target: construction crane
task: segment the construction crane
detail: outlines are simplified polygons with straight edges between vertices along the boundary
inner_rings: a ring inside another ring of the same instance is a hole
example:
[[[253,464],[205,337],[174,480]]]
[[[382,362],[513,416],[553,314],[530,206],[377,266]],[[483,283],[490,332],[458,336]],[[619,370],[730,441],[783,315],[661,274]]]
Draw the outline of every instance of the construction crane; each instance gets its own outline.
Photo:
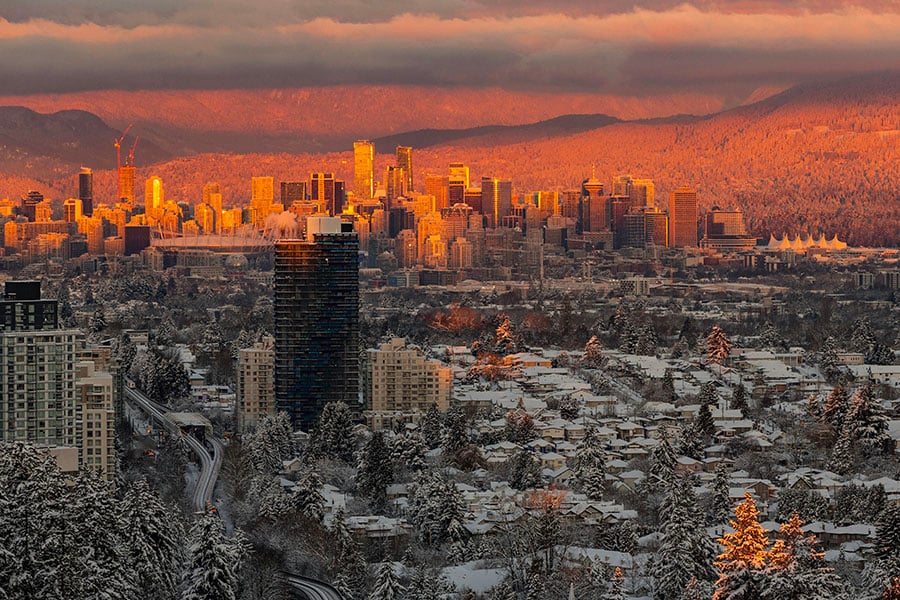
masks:
[[[117,181],[117,201],[122,198],[121,179],[120,173],[122,164],[121,163],[121,145],[128,133],[132,127],[130,123],[121,136],[121,137],[115,140],[114,144],[117,154],[117,171],[116,175]]]
[[[128,166],[134,166],[134,155],[137,142],[138,142],[139,136],[135,136],[134,142],[129,152],[128,157],[126,164]]]

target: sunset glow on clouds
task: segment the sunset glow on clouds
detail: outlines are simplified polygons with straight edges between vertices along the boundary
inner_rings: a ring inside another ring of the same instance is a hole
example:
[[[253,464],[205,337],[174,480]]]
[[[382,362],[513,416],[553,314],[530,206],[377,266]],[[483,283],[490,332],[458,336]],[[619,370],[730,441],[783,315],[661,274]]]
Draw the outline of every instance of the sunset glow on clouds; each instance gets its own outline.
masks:
[[[725,1],[684,4],[663,1],[647,2],[639,9],[626,2],[530,1],[364,2],[360,0],[321,1],[165,0],[127,5],[109,0],[33,0],[21,6],[0,10],[0,70],[8,94],[124,89],[297,87],[338,84],[476,86],[639,95],[696,91],[736,97],[763,86],[791,84],[811,78],[900,68],[900,7],[897,2],[802,2]],[[596,13],[596,4],[602,4],[607,12]]]

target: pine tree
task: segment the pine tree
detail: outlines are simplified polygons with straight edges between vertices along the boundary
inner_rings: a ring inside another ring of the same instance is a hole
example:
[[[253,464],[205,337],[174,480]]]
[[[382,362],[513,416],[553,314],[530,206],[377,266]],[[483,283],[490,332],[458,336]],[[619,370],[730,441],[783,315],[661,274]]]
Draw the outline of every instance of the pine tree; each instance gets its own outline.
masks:
[[[763,573],[768,555],[768,541],[765,531],[759,523],[757,508],[750,494],[746,492],[745,499],[735,508],[735,520],[730,523],[735,532],[726,534],[717,541],[724,547],[715,564],[719,571],[719,576],[716,582],[713,600],[755,600],[760,597],[763,585]]]
[[[893,577],[884,592],[883,599],[886,600],[900,600],[900,577]]]
[[[730,476],[722,464],[716,470],[713,488],[711,507],[712,512],[711,517],[712,524],[716,525],[726,523],[731,513],[730,490]]]
[[[698,404],[718,405],[720,398],[716,384],[712,381],[707,381],[701,385],[701,387],[697,399]]]
[[[782,347],[784,344],[782,339],[776,328],[768,320],[764,325],[759,335],[760,346],[765,349],[776,349]]]
[[[526,600],[546,600],[547,596],[546,582],[543,575],[537,571],[533,571],[528,577],[526,589]]]
[[[704,445],[701,439],[700,433],[695,424],[691,423],[682,427],[678,447],[678,454],[689,457],[695,460],[701,460],[703,456]]]
[[[320,415],[318,423],[312,433],[310,443],[312,452],[316,455],[346,462],[352,461],[355,453],[356,445],[353,429],[353,420],[349,407],[344,402],[332,402],[325,405]]]
[[[372,591],[367,598],[370,600],[400,600],[403,596],[405,589],[401,584],[397,576],[391,563],[385,562],[378,569],[375,582]]]
[[[650,485],[657,489],[667,491],[674,478],[674,471],[677,458],[673,449],[665,435],[651,451],[650,456],[650,466],[649,470],[650,480]]]
[[[780,539],[776,541],[769,553],[769,563],[761,596],[762,600],[781,600],[785,598],[800,600],[817,600],[821,598],[843,600],[847,598],[843,583],[833,570],[824,565],[823,554],[816,549],[816,539],[814,535],[806,536],[802,529],[802,523],[796,512],[780,529]]]
[[[107,327],[107,323],[103,306],[96,308],[90,319],[89,325],[89,329],[92,334],[97,334],[103,331]]]
[[[384,506],[386,501],[386,489],[393,481],[393,465],[389,451],[384,441],[382,432],[375,432],[360,452],[357,467],[357,485],[362,496],[368,499],[373,508],[380,508]]]
[[[662,600],[677,600],[682,594],[690,579],[713,580],[712,560],[714,553],[711,540],[707,538],[704,528],[697,518],[698,513],[696,500],[690,478],[683,478],[671,489],[667,503],[669,510],[663,526],[664,538],[656,555],[653,567],[654,586],[657,592],[655,597]]]
[[[490,600],[518,600],[514,588],[508,583],[504,582],[493,588],[489,596]],[[431,600],[431,598],[427,599]]]
[[[130,564],[136,571],[138,588],[142,591],[142,599],[167,600],[174,596],[178,583],[178,575],[182,559],[183,533],[177,520],[171,518],[170,511],[151,490],[144,479],[131,482],[123,497],[119,509],[122,518],[124,550]]]
[[[887,558],[900,559],[900,506],[893,504],[889,504],[884,510],[881,515],[877,525],[876,550],[879,556],[883,558]]]
[[[576,460],[574,471],[584,493],[592,500],[600,500],[603,496],[605,481],[605,456],[594,428],[590,425],[587,429],[576,454]]]
[[[306,518],[320,523],[324,519],[325,500],[321,493],[322,482],[317,472],[308,468],[297,480],[290,499],[293,510]]]
[[[716,324],[712,329],[706,340],[706,350],[708,361],[715,364],[721,365],[727,360],[731,353],[732,345],[724,331]]]
[[[652,356],[656,354],[658,343],[657,335],[651,321],[647,321],[638,329],[638,339],[635,348],[635,353],[639,355]]]
[[[404,600],[432,600],[444,597],[453,591],[450,583],[437,571],[428,570],[420,566],[414,572],[409,583]]]
[[[828,469],[836,473],[844,475],[849,474],[855,463],[853,448],[853,436],[851,426],[844,426],[840,432],[833,448],[832,454],[828,463]]]
[[[442,442],[442,447],[446,457],[453,458],[463,448],[467,446],[470,442],[467,429],[468,429],[467,421],[464,413],[461,407],[452,405],[445,415]]]
[[[840,368],[835,339],[830,335],[823,343],[820,349],[820,360],[819,362],[821,370],[827,381],[831,382],[835,381],[840,374]]]
[[[429,448],[434,448],[441,445],[443,437],[443,418],[436,405],[432,404],[426,412],[422,420],[421,427],[422,436]]]
[[[662,390],[663,398],[665,402],[673,403],[677,402],[678,398],[675,390],[674,381],[672,370],[667,368],[664,373],[664,376],[662,382]]]
[[[853,351],[868,354],[871,348],[877,341],[869,321],[867,317],[863,317],[854,321],[850,342],[850,346]]]
[[[602,346],[596,336],[592,336],[585,345],[582,361],[585,366],[589,368],[599,368],[602,364],[603,361]]]
[[[865,359],[866,363],[877,365],[890,365],[894,363],[894,352],[888,345],[876,342],[870,349]]]
[[[541,480],[540,467],[538,462],[534,457],[531,451],[522,448],[511,460],[510,479],[509,484],[519,490],[524,490],[540,486]]]
[[[336,573],[333,584],[347,600],[361,599],[365,595],[366,585],[366,563],[346,524],[346,520],[343,509],[338,508],[333,516],[331,530],[336,542],[336,554],[334,566]]]
[[[189,559],[181,600],[235,600],[238,582],[236,574],[237,569],[235,549],[225,537],[222,524],[218,516],[212,513],[207,513],[198,520],[191,533],[191,544],[189,550]]]
[[[889,418],[880,402],[872,397],[873,392],[871,384],[867,383],[857,390],[851,402],[850,409],[846,417],[854,439],[861,447],[863,453],[869,456],[880,454],[892,453],[894,444],[892,439],[888,433],[888,426]]]
[[[390,446],[390,451],[395,471],[419,471],[425,468],[426,465],[425,456],[428,450],[425,440],[417,433],[406,433],[408,434],[395,436],[391,439]]]
[[[602,596],[602,600],[625,600],[624,574],[621,568],[616,567],[610,582],[609,590]]]
[[[742,415],[746,417],[748,413],[749,409],[746,396],[746,387],[741,383],[733,389],[731,398],[730,409],[741,411]]]
[[[822,410],[820,414],[820,421],[831,425],[836,432],[840,432],[843,428],[845,418],[850,409],[849,400],[845,388],[839,384],[834,386],[824,402]]]
[[[705,436],[713,436],[715,433],[715,423],[713,419],[709,404],[701,404],[694,425],[699,433]]]

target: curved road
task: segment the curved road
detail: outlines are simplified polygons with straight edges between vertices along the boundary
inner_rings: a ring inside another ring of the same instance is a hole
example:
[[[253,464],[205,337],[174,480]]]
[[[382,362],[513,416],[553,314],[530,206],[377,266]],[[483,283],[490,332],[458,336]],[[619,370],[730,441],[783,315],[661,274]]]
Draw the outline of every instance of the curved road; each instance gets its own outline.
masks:
[[[221,467],[225,449],[220,441],[211,437],[207,439],[213,450],[212,455],[201,442],[191,435],[184,435],[175,423],[168,418],[168,408],[153,401],[137,389],[125,386],[126,396],[146,413],[158,421],[173,435],[177,435],[187,443],[201,461],[201,473],[194,492],[193,499],[195,509],[199,512],[205,512],[211,503],[212,496]],[[318,580],[285,572],[283,576],[286,585],[299,596],[308,600],[345,600],[333,586]]]
[[[125,392],[127,397],[136,404],[146,413],[158,421],[173,435],[178,436],[185,441],[201,462],[201,472],[193,494],[193,503],[196,511],[204,512],[211,503],[213,492],[222,463],[224,453],[224,449],[220,441],[211,437],[208,440],[213,450],[211,455],[204,444],[191,435],[184,435],[175,423],[168,418],[168,408],[154,402],[139,390],[125,386]]]
[[[343,596],[332,586],[323,582],[313,579],[285,572],[283,576],[285,583],[299,595],[307,600],[344,600]]]

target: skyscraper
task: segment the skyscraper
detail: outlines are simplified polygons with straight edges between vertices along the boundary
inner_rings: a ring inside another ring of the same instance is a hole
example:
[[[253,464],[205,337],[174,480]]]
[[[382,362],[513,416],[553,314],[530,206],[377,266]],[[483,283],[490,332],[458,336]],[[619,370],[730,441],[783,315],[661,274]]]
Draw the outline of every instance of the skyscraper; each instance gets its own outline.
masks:
[[[135,167],[126,165],[118,167],[118,196],[117,200],[122,203],[126,203],[133,207],[135,202]]]
[[[82,213],[86,216],[92,216],[93,210],[93,182],[92,169],[82,166],[78,178],[78,189],[79,187],[78,197],[81,201],[82,205]]]
[[[669,210],[670,247],[696,247],[698,243],[698,221],[699,217],[698,198],[696,190],[683,186],[670,193]]]
[[[342,212],[342,198],[340,203],[337,198],[336,183],[333,173],[311,173],[309,181],[309,190],[310,200],[321,206],[323,211],[333,216]]]
[[[490,226],[496,228],[502,225],[503,218],[507,216],[512,206],[512,184],[510,180],[503,180],[498,178],[482,177],[482,210],[488,219]]]
[[[145,189],[145,211],[149,213],[154,210],[160,208],[164,203],[164,193],[162,180],[157,176],[152,176],[146,180]]]
[[[270,176],[251,177],[251,208],[255,210],[254,224],[258,227],[262,227],[268,214],[271,212],[274,201],[274,178]]]
[[[359,328],[358,237],[349,224],[335,217],[312,217],[307,219],[307,234],[305,239],[289,239],[276,242],[275,259],[275,396],[277,409],[288,413],[295,424],[307,430],[315,424],[324,405],[334,401],[342,401],[358,409],[359,389]]]
[[[354,141],[354,183],[353,192],[357,201],[371,199],[374,195],[374,145],[370,142],[366,140]]]
[[[406,196],[407,192],[407,180],[406,173],[402,167],[392,166],[387,166],[385,174],[385,187],[387,204],[385,208],[389,210],[393,205],[395,200],[400,197]]]
[[[406,177],[406,190],[411,193],[414,189],[412,154],[412,148],[405,146],[397,146],[396,151],[397,166],[404,170]]]
[[[599,180],[592,176],[582,182],[580,219],[581,232],[597,232],[609,230],[609,223],[607,207],[607,200],[603,195],[604,186]],[[576,232],[579,228],[577,222]]]
[[[304,181],[282,181],[280,184],[280,203],[287,209],[293,202],[306,200],[306,193],[307,183]]]

